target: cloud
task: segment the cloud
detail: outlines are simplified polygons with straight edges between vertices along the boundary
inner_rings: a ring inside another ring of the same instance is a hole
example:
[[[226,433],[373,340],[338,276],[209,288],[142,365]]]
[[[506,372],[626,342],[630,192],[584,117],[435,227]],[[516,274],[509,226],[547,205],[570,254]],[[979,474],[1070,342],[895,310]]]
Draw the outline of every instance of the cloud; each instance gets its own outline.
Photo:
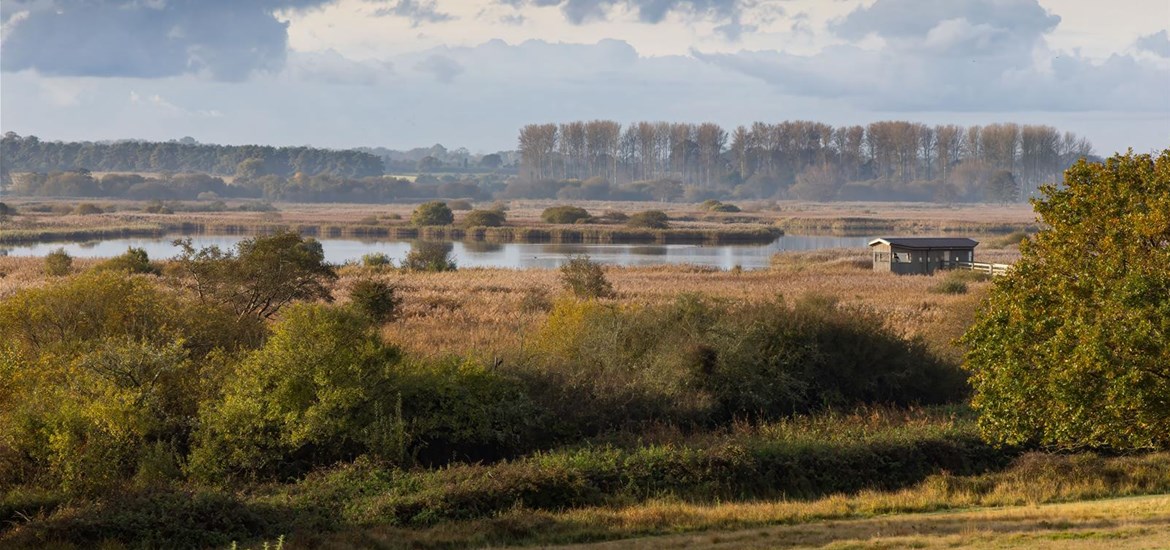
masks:
[[[1155,54],[1161,57],[1170,58],[1170,34],[1165,29],[1160,32],[1140,37],[1135,43],[1137,49]]]
[[[434,0],[398,0],[393,7],[378,9],[374,15],[381,16],[395,16],[410,19],[412,27],[416,27],[423,23],[437,23],[457,19],[452,15],[438,11]]]
[[[218,110],[190,110],[179,106],[164,98],[158,93],[145,97],[139,94],[135,91],[131,90],[129,94],[129,100],[132,105],[145,106],[157,109],[167,113],[205,118],[219,118],[224,115]]]
[[[455,60],[447,56],[440,54],[432,54],[415,64],[416,69],[432,75],[436,81],[446,84],[452,83],[457,76],[465,71],[463,66]]]
[[[275,16],[277,10],[296,10],[320,6],[330,0],[95,0],[83,2],[60,0],[5,0],[3,45],[0,62],[4,71],[35,70],[45,75],[114,77],[121,76],[152,78],[189,74],[201,75],[215,80],[240,81],[257,72],[276,71],[283,67],[287,48],[287,24]]]
[[[859,7],[846,16],[830,24],[830,30],[842,38],[858,40],[872,33],[888,40],[922,41],[941,24],[948,21],[961,20],[1006,32],[1013,38],[1002,42],[1006,45],[1011,45],[1017,41],[1030,42],[1053,30],[1060,21],[1060,17],[1048,12],[1035,0],[948,0],[944,1],[896,0],[878,0],[871,5]]]
[[[391,61],[355,61],[343,56],[335,50],[330,49],[322,52],[290,52],[286,66],[285,75],[297,81],[309,81],[329,84],[371,86],[383,82],[384,78],[395,74],[394,65]]]
[[[639,20],[645,23],[659,23],[670,13],[680,13],[698,17],[708,17],[720,20],[732,19],[744,6],[745,0],[498,0],[503,3],[518,7],[531,5],[541,7],[558,5],[568,21],[574,24],[582,24],[589,21],[606,20],[609,12],[617,6],[627,6],[637,12]]]

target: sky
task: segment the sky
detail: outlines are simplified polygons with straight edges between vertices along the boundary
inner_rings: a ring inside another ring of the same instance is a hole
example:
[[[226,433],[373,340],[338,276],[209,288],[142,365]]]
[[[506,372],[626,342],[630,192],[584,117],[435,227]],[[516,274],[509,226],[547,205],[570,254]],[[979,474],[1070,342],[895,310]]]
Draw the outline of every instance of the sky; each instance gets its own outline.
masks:
[[[189,136],[206,143],[411,148],[439,143],[483,153],[514,148],[522,124],[579,120],[716,122],[728,129],[755,121],[812,120],[843,126],[890,119],[968,125],[1010,122],[1051,125],[1089,138],[1102,156],[1130,148],[1142,153],[1170,147],[1170,0],[1077,0],[5,0],[0,5],[0,130],[54,140],[175,139]]]

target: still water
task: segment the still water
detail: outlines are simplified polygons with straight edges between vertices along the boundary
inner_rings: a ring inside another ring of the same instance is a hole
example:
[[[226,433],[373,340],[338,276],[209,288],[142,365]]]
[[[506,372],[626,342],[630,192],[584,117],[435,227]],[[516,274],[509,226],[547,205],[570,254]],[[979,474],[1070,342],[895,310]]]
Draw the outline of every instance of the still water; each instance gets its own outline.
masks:
[[[745,269],[766,268],[773,253],[788,251],[803,251],[832,248],[864,249],[870,238],[856,237],[786,235],[767,245],[708,245],[686,244],[654,245],[612,244],[513,243],[453,242],[452,254],[458,267],[554,268],[566,262],[573,255],[589,255],[593,261],[614,265],[637,266],[665,264],[691,264],[730,269],[738,265]],[[42,256],[61,247],[74,257],[109,257],[121,254],[129,247],[144,248],[151,258],[168,258],[177,254],[179,249],[171,244],[175,237],[152,238],[148,237],[69,243],[42,243],[23,245],[0,246],[0,255],[21,256]],[[384,253],[399,264],[411,248],[410,241],[321,239],[327,262],[338,263],[360,260],[365,253]],[[229,249],[244,236],[191,236],[196,248],[214,245]]]

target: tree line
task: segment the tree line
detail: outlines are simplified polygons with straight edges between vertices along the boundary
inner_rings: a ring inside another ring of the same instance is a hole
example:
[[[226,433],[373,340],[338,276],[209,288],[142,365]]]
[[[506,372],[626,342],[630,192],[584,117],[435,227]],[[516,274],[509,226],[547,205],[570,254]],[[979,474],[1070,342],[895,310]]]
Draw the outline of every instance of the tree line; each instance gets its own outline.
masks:
[[[888,199],[954,201],[1012,201],[1034,196],[1041,184],[1059,181],[1063,170],[1080,158],[1093,155],[1091,142],[1071,132],[1062,133],[1052,126],[1003,123],[984,126],[930,125],[905,121],[887,121],[839,127],[812,121],[757,122],[728,132],[715,123],[636,122],[625,127],[611,120],[526,125],[519,131],[520,176],[529,182],[601,179],[618,186],[639,182],[668,180],[690,189],[692,197],[793,198],[812,200],[854,199],[859,200]]]
[[[354,178],[383,175],[385,167],[380,156],[356,150],[336,150],[308,147],[277,147],[258,145],[223,145],[198,143],[189,138],[178,141],[156,142],[132,140],[109,142],[76,142],[42,141],[35,136],[21,136],[9,131],[0,141],[0,155],[4,160],[4,173],[67,171],[82,169],[103,172],[198,172],[221,176],[257,177],[267,175],[289,177],[297,174],[312,175],[323,174]]]

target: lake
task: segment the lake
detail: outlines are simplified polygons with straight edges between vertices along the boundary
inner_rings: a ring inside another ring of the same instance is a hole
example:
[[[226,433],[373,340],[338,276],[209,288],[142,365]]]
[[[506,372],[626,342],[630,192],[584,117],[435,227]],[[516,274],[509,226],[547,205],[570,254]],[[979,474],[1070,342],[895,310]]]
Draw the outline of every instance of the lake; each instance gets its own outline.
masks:
[[[458,267],[556,268],[575,255],[589,255],[593,261],[612,265],[637,266],[668,264],[690,264],[730,269],[738,265],[745,269],[767,268],[771,256],[778,252],[838,248],[865,249],[870,237],[786,235],[767,245],[711,245],[689,244],[651,245],[560,243],[491,243],[468,241],[452,243],[452,254]],[[40,257],[61,247],[74,257],[109,257],[121,254],[129,247],[144,248],[152,259],[168,258],[178,254],[178,249],[170,243],[179,236],[166,237],[127,238],[85,242],[0,246],[0,255]],[[410,241],[321,239],[327,262],[338,263],[360,260],[365,253],[384,253],[399,263],[411,248]],[[191,237],[196,248],[214,245],[227,248],[246,237],[200,235]]]

